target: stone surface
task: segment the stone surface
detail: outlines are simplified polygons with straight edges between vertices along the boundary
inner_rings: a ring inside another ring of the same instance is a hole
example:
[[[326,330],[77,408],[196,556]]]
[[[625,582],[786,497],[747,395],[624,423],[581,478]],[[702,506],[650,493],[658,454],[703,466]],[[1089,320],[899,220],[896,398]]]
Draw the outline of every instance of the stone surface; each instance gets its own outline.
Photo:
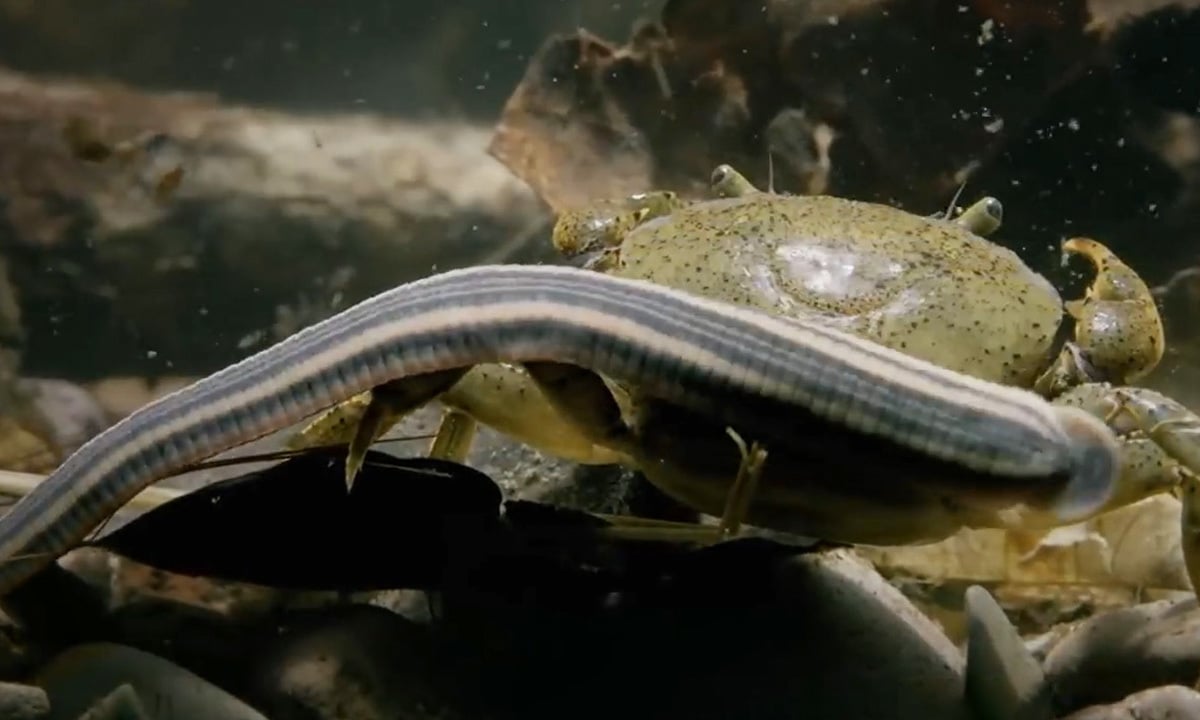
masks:
[[[34,681],[49,695],[53,710],[48,720],[76,720],[93,704],[103,699],[124,683],[132,686],[144,707],[153,709],[155,720],[207,720],[218,717],[228,720],[266,720],[263,715],[236,698],[183,668],[148,653],[120,645],[105,643],[95,643],[71,648],[57,657],[41,670]]]
[[[49,701],[44,690],[38,687],[11,683],[0,682],[0,718],[7,720],[41,720],[49,715],[50,710]]]
[[[1200,694],[1190,688],[1174,685],[1149,689],[1132,695],[1117,703],[1105,706],[1094,706],[1066,716],[1061,720],[1187,720],[1200,717]]]
[[[971,586],[966,593],[966,610],[968,622],[966,693],[972,708],[983,718],[990,720],[1049,720],[1051,716],[1048,690],[1042,668],[1029,651],[1016,629],[1005,615],[1003,610],[987,590],[980,586]]]
[[[45,79],[0,69],[0,98],[7,110],[0,119],[0,248],[19,302],[25,339],[25,373],[81,381],[117,375],[205,374],[369,296],[436,270],[480,263],[545,259],[554,253],[544,237],[549,215],[526,186],[486,153],[489,128],[463,121],[387,119],[367,113],[304,116],[224,103],[210,95],[142,91],[115,84]],[[82,141],[113,153],[129,145],[131,154],[95,160],[79,149]],[[159,189],[165,174],[183,172],[177,188],[164,197]]]
[[[25,378],[17,382],[18,389],[26,395],[33,410],[43,419],[49,431],[50,439],[59,452],[65,455],[72,452],[94,435],[101,431],[110,424],[108,417],[96,399],[84,387],[62,380],[34,378]]]
[[[436,670],[428,631],[384,609],[368,606],[354,606],[318,611],[291,622],[281,632],[277,645],[269,650],[250,691],[257,705],[273,720],[334,720],[341,717],[359,720],[389,720],[402,717],[455,717],[454,712],[444,707],[433,687],[432,677]]]
[[[1047,679],[1053,688],[1056,712],[1063,714],[1092,705],[1114,703],[1137,692],[1164,685],[1178,684],[1190,686],[1196,682],[1200,663],[1200,611],[1194,598],[1175,601],[1160,601],[1112,611],[1094,617],[1078,625],[1074,631],[1055,646],[1043,664]]]
[[[937,720],[969,718],[963,698],[963,659],[937,627],[863,561],[842,550],[775,561],[736,555],[727,564],[713,559],[696,567],[697,576],[663,596],[648,591],[614,598],[606,610],[584,611],[549,590],[535,591],[507,602],[446,594],[442,604],[441,638],[452,642],[454,667],[446,669],[457,689],[497,716],[525,718],[560,717],[566,712],[577,718],[752,717],[756,719],[834,717],[850,720],[873,718]]]
[[[612,594],[533,575],[512,596],[471,586],[451,587],[428,603],[431,614],[412,613],[420,599],[381,592],[373,601],[409,611],[411,619],[378,606],[328,604],[310,609],[265,609],[236,618],[172,601],[143,599],[120,607],[109,632],[131,647],[85,644],[55,659],[36,678],[54,701],[67,696],[71,713],[129,683],[147,709],[154,698],[182,697],[181,712],[230,701],[206,683],[213,682],[275,720],[331,720],[335,718],[552,718],[569,711],[576,718],[726,717],[966,720],[962,656],[938,628],[851,551],[839,550],[787,558],[775,553],[722,560],[719,553],[664,579],[668,585],[638,583]],[[202,674],[203,682],[180,667]]]

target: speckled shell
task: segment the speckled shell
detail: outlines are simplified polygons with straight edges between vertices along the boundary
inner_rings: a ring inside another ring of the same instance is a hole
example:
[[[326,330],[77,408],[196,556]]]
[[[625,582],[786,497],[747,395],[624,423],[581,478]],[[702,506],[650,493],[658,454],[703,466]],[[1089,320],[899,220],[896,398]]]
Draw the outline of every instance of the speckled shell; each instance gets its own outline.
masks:
[[[700,202],[636,228],[622,242],[617,275],[644,279],[791,317],[817,317],[880,343],[956,370],[1001,383],[1029,386],[1047,364],[1063,311],[1059,292],[1014,253],[949,222],[922,217],[887,206],[822,196],[792,196],[757,193],[748,196]]]

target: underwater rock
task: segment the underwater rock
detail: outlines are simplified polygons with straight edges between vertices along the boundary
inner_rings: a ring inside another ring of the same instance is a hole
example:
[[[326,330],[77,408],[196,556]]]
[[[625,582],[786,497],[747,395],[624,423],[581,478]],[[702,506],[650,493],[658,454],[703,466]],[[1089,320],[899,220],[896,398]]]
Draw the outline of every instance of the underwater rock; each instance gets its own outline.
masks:
[[[654,568],[654,548],[634,544],[635,571],[616,586],[586,580],[581,586],[518,564],[510,572],[532,573],[506,579],[508,590],[481,589],[475,582],[449,586],[433,600],[432,623],[413,622],[380,607],[334,606],[310,611],[265,612],[229,620],[222,613],[148,598],[126,603],[115,612],[106,632],[126,644],[143,650],[108,645],[79,646],[50,663],[37,680],[51,694],[55,716],[75,719],[82,709],[108,695],[108,703],[130,702],[110,692],[128,682],[145,708],[170,701],[185,711],[223,717],[254,718],[207,682],[239,695],[272,718],[561,717],[562,709],[587,697],[575,717],[663,717],[669,713],[703,720],[741,715],[769,719],[831,717],[966,720],[970,716],[964,700],[963,657],[938,628],[869,564],[847,549],[797,555],[789,548],[753,540],[682,554],[664,575],[646,578]],[[57,714],[61,696],[75,715]]]
[[[0,718],[7,720],[41,720],[47,717],[50,710],[49,701],[44,690],[38,687],[6,682],[0,682]]]
[[[148,714],[136,691],[130,684],[122,684],[92,705],[84,715],[80,716],[79,720],[154,720]]]
[[[359,605],[326,609],[293,619],[282,628],[276,646],[265,651],[267,658],[257,672],[250,691],[255,702],[272,720],[334,720],[353,717],[357,720],[390,720],[394,718],[450,718],[456,715],[442,705],[433,686],[434,666],[428,631],[382,608]]]
[[[970,704],[981,717],[997,720],[1049,720],[1051,716],[1048,689],[1043,671],[998,603],[984,587],[976,585],[966,591],[967,633],[966,693]]]
[[[803,628],[802,632],[783,631],[775,640],[790,643],[796,656],[789,688],[780,695],[789,697],[811,717],[869,718],[874,717],[942,719],[968,717],[963,701],[965,664],[959,651],[933,622],[876,572],[872,565],[846,550],[802,555],[785,564],[779,575],[779,604],[794,613],[792,631]],[[747,716],[765,717],[757,712],[748,712]]]
[[[1189,688],[1176,685],[1148,689],[1134,694],[1117,703],[1105,706],[1093,706],[1064,717],[1062,720],[1178,720],[1200,717],[1200,694]]]
[[[128,646],[153,654],[163,660],[178,664],[225,688],[239,688],[252,668],[252,659],[262,645],[273,636],[270,617],[262,616],[241,620],[220,612],[170,600],[146,598],[116,608],[109,620],[109,636]]]
[[[454,648],[452,672],[456,691],[507,717],[561,717],[567,707],[576,718],[637,718],[686,717],[701,720],[736,717],[761,719],[831,717],[843,719],[966,720],[970,715],[963,700],[963,657],[937,627],[862,560],[845,549],[790,557],[777,546],[740,541],[707,549],[673,573],[668,586],[622,592],[587,610],[572,602],[573,594],[550,588],[511,598],[506,604],[495,597],[464,597],[463,592],[443,594],[438,636]]]
[[[20,645],[17,639],[19,634],[12,620],[5,613],[0,613],[0,681],[24,677],[29,667],[30,659],[24,647]]]
[[[266,720],[263,715],[228,693],[189,671],[151,654],[118,644],[96,643],[74,647],[62,653],[41,669],[34,681],[49,695],[52,711],[47,720],[76,720],[96,702],[103,700],[122,685],[128,684],[135,690],[142,706],[155,709],[155,717],[164,720],[207,720],[220,717],[224,720]]]
[[[963,700],[963,660],[939,629],[863,561],[846,550],[785,559],[776,551],[727,563],[715,557],[673,577],[673,590],[646,588],[617,594],[610,603],[580,604],[580,589],[532,583],[515,598],[464,588],[443,592],[433,624],[417,624],[381,608],[356,605],[288,612],[269,621],[277,636],[264,647],[247,652],[255,667],[241,692],[246,700],[277,720],[324,720],[335,718],[561,717],[566,706],[579,718],[679,716],[701,719],[746,716],[766,719],[812,717],[967,720],[970,716]]]
[[[1044,664],[1047,680],[1053,689],[1056,712],[1063,714],[1093,705],[1117,702],[1137,692],[1165,685],[1180,684],[1190,686],[1196,682],[1200,660],[1200,608],[1193,597],[1180,600],[1164,600],[1111,611],[1091,618],[1080,624],[1050,652]]]
[[[368,296],[438,270],[489,262],[529,262],[550,257],[554,250],[541,236],[550,221],[544,207],[523,183],[487,154],[488,127],[452,120],[403,121],[371,114],[299,115],[229,105],[205,94],[140,92],[117,84],[43,79],[0,69],[0,100],[7,109],[0,123],[0,230],[4,257],[22,307],[26,374],[82,381],[117,375],[207,374]],[[177,186],[165,198],[159,189],[168,175]]]
[[[43,419],[55,447],[64,455],[72,452],[89,439],[100,432],[110,424],[104,411],[97,401],[86,389],[64,380],[33,378],[23,378],[17,382],[18,389],[25,394],[33,410]]]
[[[0,469],[22,472],[47,472],[56,467],[59,461],[59,455],[43,438],[22,426],[17,419],[0,415]]]

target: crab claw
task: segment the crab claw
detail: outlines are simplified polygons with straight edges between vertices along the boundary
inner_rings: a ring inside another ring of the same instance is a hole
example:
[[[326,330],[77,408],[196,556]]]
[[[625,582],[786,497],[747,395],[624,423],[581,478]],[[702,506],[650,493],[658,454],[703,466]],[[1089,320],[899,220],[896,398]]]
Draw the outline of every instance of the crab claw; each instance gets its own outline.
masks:
[[[1087,258],[1096,269],[1096,276],[1083,299],[1065,302],[1065,310],[1075,319],[1075,338],[1064,347],[1057,360],[1037,382],[1035,389],[1048,396],[1054,396],[1073,386],[1086,382],[1107,382],[1124,385],[1143,377],[1157,366],[1163,355],[1165,343],[1162,322],[1151,290],[1137,274],[1104,245],[1088,238],[1072,238],[1063,244],[1064,258],[1073,253]]]

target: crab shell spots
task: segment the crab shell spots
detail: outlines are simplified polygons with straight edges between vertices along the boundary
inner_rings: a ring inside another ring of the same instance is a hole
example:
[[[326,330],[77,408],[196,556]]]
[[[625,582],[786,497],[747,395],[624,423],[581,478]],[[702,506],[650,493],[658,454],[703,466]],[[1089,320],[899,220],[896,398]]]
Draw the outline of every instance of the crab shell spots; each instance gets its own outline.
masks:
[[[786,317],[816,319],[950,369],[1004,384],[1029,387],[1049,364],[1063,313],[1061,297],[1047,280],[1030,269],[1017,255],[953,223],[934,220],[883,205],[823,196],[794,196],[759,194],[700,202],[635,228],[622,242],[619,275],[647,280]]]

